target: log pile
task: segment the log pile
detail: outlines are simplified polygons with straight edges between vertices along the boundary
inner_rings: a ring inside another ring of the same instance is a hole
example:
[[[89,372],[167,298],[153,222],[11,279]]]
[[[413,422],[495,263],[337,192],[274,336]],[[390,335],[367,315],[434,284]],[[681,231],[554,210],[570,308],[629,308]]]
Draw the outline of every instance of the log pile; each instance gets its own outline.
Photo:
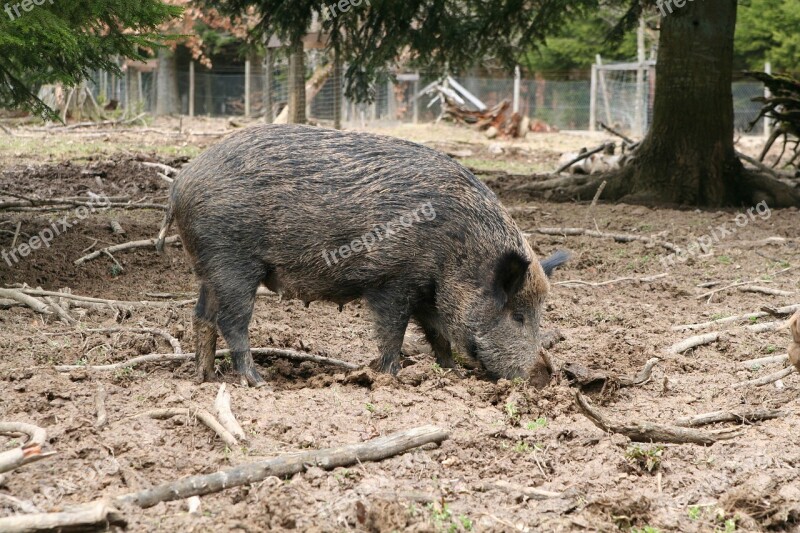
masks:
[[[432,92],[436,92],[441,102],[442,112],[439,118],[474,127],[485,134],[490,139],[498,137],[505,138],[524,138],[529,131],[558,131],[550,126],[539,121],[535,122],[533,129],[530,119],[512,111],[510,100],[506,99],[490,108],[483,110],[474,110],[469,108],[453,90],[442,86],[434,86]]]

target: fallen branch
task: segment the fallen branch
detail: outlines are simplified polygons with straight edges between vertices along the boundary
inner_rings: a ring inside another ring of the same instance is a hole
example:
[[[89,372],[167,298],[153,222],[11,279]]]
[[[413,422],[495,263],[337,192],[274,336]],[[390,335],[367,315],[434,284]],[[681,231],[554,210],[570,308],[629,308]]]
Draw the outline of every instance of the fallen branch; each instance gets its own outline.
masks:
[[[134,493],[118,497],[117,502],[137,505],[143,508],[149,508],[159,503],[218,492],[231,488],[258,482],[273,476],[284,478],[303,471],[310,465],[329,470],[339,467],[346,467],[368,461],[379,461],[427,444],[439,444],[450,436],[448,432],[435,426],[425,426],[401,431],[365,442],[326,449],[292,453],[275,458],[257,462],[244,464],[212,474],[192,476]]]
[[[20,290],[0,288],[0,298],[4,298],[13,300],[41,314],[52,314],[51,308],[47,305]]]
[[[779,315],[783,316],[787,316],[800,310],[800,304],[794,304],[774,310],[770,313],[766,312],[754,312],[741,315],[718,319],[702,323],[673,326],[671,330],[678,331],[704,329],[706,327],[743,321],[752,320],[772,315],[773,316]]]
[[[575,164],[593,155],[611,148],[615,147],[614,143],[604,143],[597,147],[582,153],[568,162],[564,164],[556,170],[553,174],[559,174],[567,170]]]
[[[658,356],[648,360],[640,372],[635,377],[620,377],[610,376],[603,372],[592,371],[577,363],[567,363],[562,366],[561,370],[565,375],[568,381],[572,384],[578,385],[583,390],[590,388],[600,388],[604,391],[608,385],[620,387],[629,387],[641,385],[647,382],[651,377],[652,371],[656,364],[662,360]]]
[[[25,515],[16,515],[8,517],[0,518],[0,531],[7,533],[27,533],[45,531],[105,530],[112,526],[126,527],[127,523],[121,514],[106,500],[100,500],[91,503],[76,507],[68,511]]]
[[[146,248],[150,247],[154,249],[157,241],[154,237],[153,239],[149,239],[129,242],[120,244],[97,250],[85,255],[74,261],[74,264],[79,266],[88,261],[96,258],[104,254],[109,254],[120,251],[133,249]],[[172,244],[178,242],[180,238],[177,234],[166,238],[165,241],[166,244]]]
[[[748,368],[755,368],[766,365],[772,364],[781,363],[785,362],[788,358],[788,354],[781,354],[783,355],[778,355],[748,360],[740,362],[740,366],[741,365]]]
[[[167,174],[176,174],[180,171],[175,168],[165,164],[150,162],[141,162],[142,166],[149,168],[155,168],[160,170]]]
[[[617,423],[606,418],[598,411],[591,407],[584,396],[576,391],[575,401],[578,408],[593,424],[604,431],[620,434],[626,436],[635,442],[659,442],[683,444],[687,443],[704,445],[733,438],[739,435],[740,431],[727,429],[721,430],[704,431],[680,427],[657,424],[649,422],[627,423]]]
[[[48,304],[51,309],[58,315],[62,322],[68,325],[74,325],[78,322],[63,308],[59,305],[53,297],[48,296],[43,298]]]
[[[645,383],[650,380],[653,368],[662,360],[656,356],[647,361],[641,371],[633,378],[627,378],[623,377],[618,379],[620,386],[626,387],[631,386],[637,386]]]
[[[795,293],[791,291],[787,291],[765,287],[749,285],[747,286],[739,287],[738,290],[742,292],[754,293],[758,293],[767,295],[778,296],[791,296],[795,294]]]
[[[776,409],[756,408],[747,409],[744,408],[733,411],[718,411],[700,414],[679,419],[676,424],[683,427],[693,427],[722,422],[733,422],[746,423],[777,418],[789,415],[788,411]]]
[[[236,449],[238,443],[236,439],[228,430],[223,427],[211,413],[202,409],[176,408],[167,408],[165,409],[158,409],[142,413],[135,416],[146,416],[150,418],[162,420],[168,419],[177,416],[184,416],[197,419],[218,435],[231,450]]]
[[[43,428],[30,424],[18,422],[0,422],[0,434],[7,435],[28,435],[28,441],[23,445],[14,449],[0,453],[0,474],[11,471],[17,468],[46,458],[52,456],[55,452],[43,453],[41,449],[47,439],[46,432]],[[4,531],[1,527],[0,531]]]
[[[165,330],[154,328],[136,328],[114,327],[104,328],[89,329],[77,331],[79,333],[83,332],[104,333],[146,333],[162,337],[170,344],[173,349],[174,354],[182,354],[182,348],[178,340]]]
[[[628,147],[631,148],[637,145],[638,143],[621,133],[602,122],[597,123],[601,128],[618,137],[621,138]]]
[[[651,276],[635,278],[631,277],[624,277],[602,282],[588,282],[580,280],[570,280],[553,283],[551,285],[566,286],[577,286],[600,287],[628,281],[640,283],[645,283],[668,277],[669,273],[662,273],[662,274]]]
[[[616,233],[607,233],[589,229],[579,228],[537,228],[532,231],[540,234],[562,236],[586,236],[600,238],[610,238],[617,242],[621,242],[625,243],[632,242],[642,242],[649,245],[657,245],[667,249],[673,252],[677,252],[678,248],[674,244],[664,241],[657,240],[647,237],[637,235]]]
[[[53,368],[58,372],[69,372],[82,369],[97,371],[113,371],[146,363],[182,362],[194,359],[194,352],[184,354],[151,354],[140,356],[121,362],[103,365],[59,365]],[[306,361],[343,368],[347,370],[357,370],[362,366],[336,359],[287,349],[267,348],[255,348],[250,350],[253,356],[277,357],[297,361]],[[216,351],[216,357],[224,357],[230,354],[230,350],[225,349]]]
[[[240,441],[246,441],[246,435],[233,414],[231,408],[231,395],[226,389],[226,384],[222,383],[215,400],[214,406],[216,410],[218,418],[227,431]]]
[[[690,349],[712,343],[718,341],[721,335],[719,331],[710,333],[694,336],[674,344],[669,348],[667,349],[667,353],[674,355],[680,354]]]
[[[747,381],[737,383],[732,385],[733,390],[752,386],[758,387],[773,383],[786,377],[797,371],[797,369],[793,366],[788,366],[780,371]]]
[[[141,306],[163,307],[170,308],[174,306],[182,306],[196,303],[195,299],[166,302],[148,301],[144,300],[140,301],[124,301],[105,299],[76,295],[70,293],[49,291],[38,289],[23,288],[19,289],[12,289],[25,295],[32,296],[50,296],[72,300],[89,303],[99,304],[124,307]],[[8,294],[0,292],[0,298]],[[1,292],[10,289],[0,289]],[[14,299],[10,294],[8,297]]]

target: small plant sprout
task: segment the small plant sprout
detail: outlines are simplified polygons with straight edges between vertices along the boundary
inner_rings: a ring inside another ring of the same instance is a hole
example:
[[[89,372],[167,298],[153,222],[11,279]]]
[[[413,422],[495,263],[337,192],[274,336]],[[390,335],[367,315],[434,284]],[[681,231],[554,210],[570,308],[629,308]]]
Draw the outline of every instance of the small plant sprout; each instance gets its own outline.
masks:
[[[626,459],[629,463],[644,469],[648,472],[652,472],[660,467],[662,459],[663,447],[659,446],[655,446],[650,448],[645,448],[638,445],[634,445],[629,447],[625,454]]]
[[[535,421],[531,421],[526,424],[526,430],[533,431],[538,430],[547,427],[547,419],[543,417],[538,417]]]

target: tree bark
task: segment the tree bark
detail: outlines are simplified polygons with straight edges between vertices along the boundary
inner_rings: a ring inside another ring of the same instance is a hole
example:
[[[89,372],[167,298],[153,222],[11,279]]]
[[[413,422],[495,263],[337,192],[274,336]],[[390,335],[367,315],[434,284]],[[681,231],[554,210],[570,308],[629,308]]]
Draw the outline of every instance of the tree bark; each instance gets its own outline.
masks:
[[[288,123],[297,124],[302,124],[306,122],[305,70],[305,60],[303,44],[302,41],[292,45],[290,53],[289,68],[289,95],[288,102],[289,112]]]

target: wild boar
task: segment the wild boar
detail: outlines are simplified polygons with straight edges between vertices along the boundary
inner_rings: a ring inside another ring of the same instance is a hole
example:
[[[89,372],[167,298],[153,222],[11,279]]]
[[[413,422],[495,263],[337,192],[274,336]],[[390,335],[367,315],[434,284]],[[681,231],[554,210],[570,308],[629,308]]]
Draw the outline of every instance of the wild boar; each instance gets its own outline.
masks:
[[[522,232],[492,192],[468,170],[444,154],[412,142],[382,136],[293,125],[261,125],[236,132],[195,158],[176,176],[160,238],[162,243],[173,218],[200,285],[194,320],[197,376],[201,382],[213,377],[217,327],[231,349],[234,369],[251,387],[265,384],[253,364],[248,333],[257,288],[262,285],[282,296],[306,301],[324,300],[343,305],[361,297],[373,314],[379,352],[378,370],[397,373],[404,334],[411,319],[420,325],[432,347],[439,366],[454,367],[454,352],[478,361],[492,378],[527,378],[539,359],[539,324],[550,271],[567,259],[561,252],[540,264]]]

